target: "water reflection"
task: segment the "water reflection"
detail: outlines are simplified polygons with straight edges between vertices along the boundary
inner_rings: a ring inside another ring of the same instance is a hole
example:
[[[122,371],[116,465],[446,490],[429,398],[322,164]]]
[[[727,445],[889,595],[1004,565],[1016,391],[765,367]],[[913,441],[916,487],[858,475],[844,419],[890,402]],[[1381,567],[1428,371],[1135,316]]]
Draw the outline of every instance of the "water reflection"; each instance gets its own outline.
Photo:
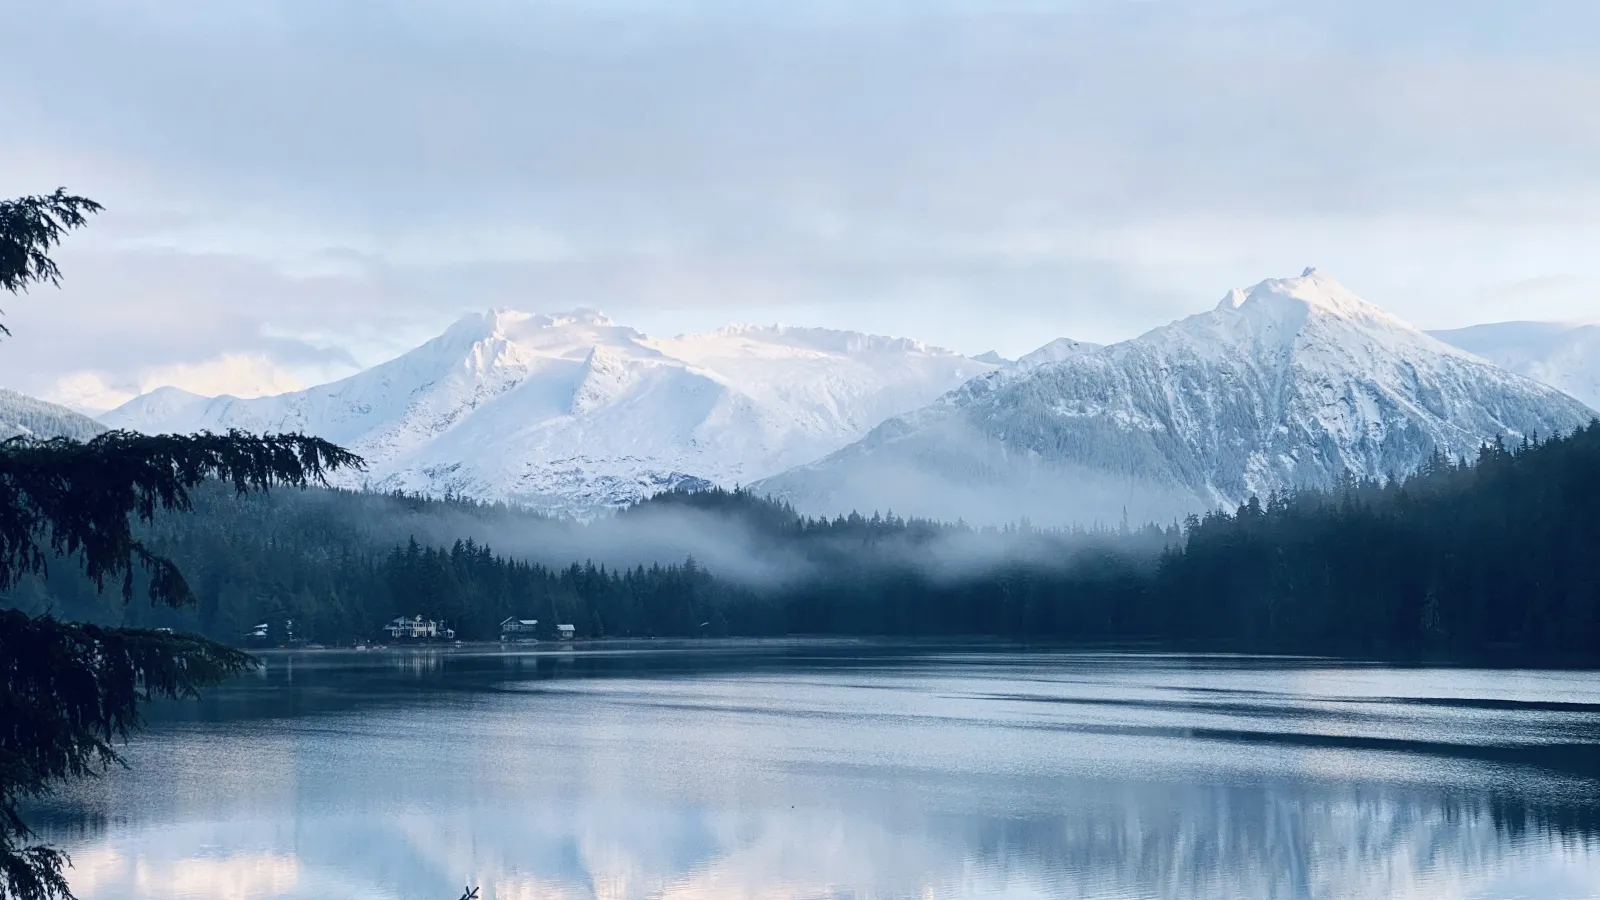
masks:
[[[132,748],[133,770],[76,789],[34,817],[74,852],[73,886],[83,898],[453,898],[469,880],[491,898],[1004,897],[1590,897],[1600,880],[1600,834],[1593,749],[1600,734],[1600,685],[1587,675],[1350,667],[1303,660],[1225,659],[798,644],[589,654],[411,654],[371,660],[322,655],[273,661],[265,681],[238,684],[201,705],[165,709],[156,732]]]
[[[151,858],[144,855],[130,856],[116,849],[97,847],[73,855],[72,884],[79,896],[106,894],[141,897],[204,897],[216,900],[246,900],[258,897],[292,896],[301,887],[300,864],[295,856],[282,853],[235,853],[214,857]]]

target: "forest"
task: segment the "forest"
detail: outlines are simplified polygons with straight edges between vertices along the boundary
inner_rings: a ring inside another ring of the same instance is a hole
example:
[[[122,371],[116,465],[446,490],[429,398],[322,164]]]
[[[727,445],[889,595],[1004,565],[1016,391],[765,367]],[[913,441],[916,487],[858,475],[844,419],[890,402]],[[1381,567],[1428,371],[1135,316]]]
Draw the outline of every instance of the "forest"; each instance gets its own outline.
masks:
[[[563,522],[495,504],[315,489],[240,495],[221,487],[197,493],[194,515],[156,517],[140,538],[181,565],[199,598],[191,609],[125,603],[68,571],[22,582],[5,599],[24,611],[99,622],[188,630],[233,642],[257,622],[293,622],[300,639],[330,644],[373,639],[393,616],[417,614],[446,621],[465,640],[493,639],[508,615],[574,624],[582,637],[773,635],[998,636],[1021,640],[1122,642],[1190,647],[1397,656],[1465,657],[1508,652],[1571,662],[1600,661],[1600,421],[1571,434],[1509,446],[1496,440],[1469,461],[1436,456],[1417,474],[1387,483],[1350,479],[1330,489],[1291,492],[1166,525],[1089,530],[973,527],[879,514],[817,519],[744,491],[716,490],[662,494],[600,523]],[[771,564],[762,570],[725,570],[690,557],[627,563],[580,556],[556,562],[550,556],[615,540],[629,522],[653,522],[668,530],[716,528],[740,535],[741,553]]]

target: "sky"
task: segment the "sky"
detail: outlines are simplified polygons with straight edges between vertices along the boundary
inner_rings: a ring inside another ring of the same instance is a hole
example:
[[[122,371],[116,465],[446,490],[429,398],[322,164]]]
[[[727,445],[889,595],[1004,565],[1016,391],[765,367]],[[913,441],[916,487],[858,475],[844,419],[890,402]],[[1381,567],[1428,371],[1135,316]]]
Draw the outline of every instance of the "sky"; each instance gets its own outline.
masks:
[[[1600,4],[1585,0],[814,0],[804,3],[702,0],[56,0],[8,9],[0,50],[11,76],[0,80],[0,197],[46,192],[62,185],[107,207],[58,251],[64,285],[5,299],[0,386],[98,408],[161,385],[250,396],[326,381],[404,352],[466,313],[499,306],[546,312],[591,306],[653,335],[702,330],[735,321],[826,326],[911,337],[965,352],[1019,355],[1056,337],[1115,341],[1213,305],[1228,289],[1318,266],[1373,302],[1430,329],[1512,319],[1600,320]]]

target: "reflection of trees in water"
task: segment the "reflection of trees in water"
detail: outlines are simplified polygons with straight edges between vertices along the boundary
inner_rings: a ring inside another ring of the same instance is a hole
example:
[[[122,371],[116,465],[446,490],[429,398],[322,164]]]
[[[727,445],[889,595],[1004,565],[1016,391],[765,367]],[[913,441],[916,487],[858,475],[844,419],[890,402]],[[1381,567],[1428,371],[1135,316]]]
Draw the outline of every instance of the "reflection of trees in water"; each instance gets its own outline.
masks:
[[[1038,884],[1051,893],[1074,896],[1113,883],[1130,893],[1150,895],[1288,897],[1392,896],[1419,882],[1438,880],[1444,884],[1497,870],[1516,855],[1540,855],[1565,846],[1587,854],[1600,852],[1600,815],[1593,803],[1532,804],[1520,799],[1373,787],[1315,790],[1286,786],[1146,789],[1084,797],[1084,807],[1048,817],[969,824],[962,829],[972,862]]]
[[[1600,847],[1600,793],[1593,801],[1535,805],[1520,799],[1496,796],[1486,801],[1489,815],[1497,830],[1512,840],[1521,840],[1530,836],[1553,836],[1592,847]]]
[[[49,836],[50,842],[56,844],[87,843],[98,840],[107,833],[110,821],[103,804],[94,802],[94,798],[80,797],[74,802],[63,803],[58,799],[46,799],[24,808],[24,813],[29,823],[38,833]]]
[[[240,879],[280,875],[286,854],[301,885],[287,897],[342,896],[343,885],[380,885],[397,896],[456,897],[468,875],[490,898],[883,895],[978,895],[1010,886],[1019,894],[1296,897],[1391,896],[1423,883],[1432,895],[1471,875],[1551,864],[1559,855],[1600,872],[1598,808],[1572,787],[1596,773],[1589,732],[1521,709],[1495,712],[1495,726],[1518,743],[1474,739],[1488,730],[1481,714],[1412,721],[1416,711],[1386,699],[1355,716],[1323,710],[1295,717],[1294,697],[1183,674],[1176,700],[1149,687],[1104,696],[1051,668],[1062,703],[974,700],[1014,673],[987,671],[983,683],[941,680],[907,697],[905,682],[796,678],[792,660],[783,671],[797,692],[767,710],[767,683],[749,684],[736,657],[571,651],[557,654],[420,648],[341,654],[304,654],[271,660],[262,680],[225,687],[210,708],[176,717],[228,720],[135,745],[134,770],[63,797],[41,823],[78,851],[96,852],[109,886],[117,866],[224,876],[228,867],[179,867],[187,859],[237,858]],[[1140,771],[1175,780],[1157,785],[1131,781]],[[736,678],[672,679],[684,669]],[[104,810],[134,817],[104,826]]]
[[[970,894],[1005,888],[1030,888],[1051,896],[1080,896],[1108,891],[1138,896],[1238,896],[1304,898],[1395,895],[1419,884],[1445,886],[1504,869],[1514,858],[1557,853],[1563,838],[1584,854],[1599,851],[1593,808],[1535,807],[1514,800],[1374,789],[1309,791],[1300,785],[1260,788],[1095,788],[1087,784],[1078,801],[1058,815],[1016,819],[915,814],[882,819],[837,812],[768,813],[743,817],[692,810],[580,809],[571,817],[490,813],[473,826],[418,821],[407,830],[406,846],[428,848],[442,884],[456,859],[469,855],[493,896],[738,897],[770,890],[797,895],[863,894]],[[341,866],[340,854],[323,862]]]

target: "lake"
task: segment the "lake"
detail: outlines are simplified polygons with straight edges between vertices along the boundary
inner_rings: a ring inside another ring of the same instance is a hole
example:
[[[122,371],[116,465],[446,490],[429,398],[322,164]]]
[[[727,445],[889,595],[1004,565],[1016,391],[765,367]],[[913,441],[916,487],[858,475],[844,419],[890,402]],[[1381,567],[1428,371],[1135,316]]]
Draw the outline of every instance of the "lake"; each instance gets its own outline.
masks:
[[[1600,888],[1600,676],[1580,672],[1398,667],[1300,659],[840,642],[610,643],[579,649],[268,653],[265,671],[217,690],[198,703],[163,705],[126,753],[131,769],[72,787],[32,814],[42,833],[72,853],[71,885],[84,900],[127,898],[391,898],[455,900],[469,882],[487,898],[1168,898],[1596,898]]]

